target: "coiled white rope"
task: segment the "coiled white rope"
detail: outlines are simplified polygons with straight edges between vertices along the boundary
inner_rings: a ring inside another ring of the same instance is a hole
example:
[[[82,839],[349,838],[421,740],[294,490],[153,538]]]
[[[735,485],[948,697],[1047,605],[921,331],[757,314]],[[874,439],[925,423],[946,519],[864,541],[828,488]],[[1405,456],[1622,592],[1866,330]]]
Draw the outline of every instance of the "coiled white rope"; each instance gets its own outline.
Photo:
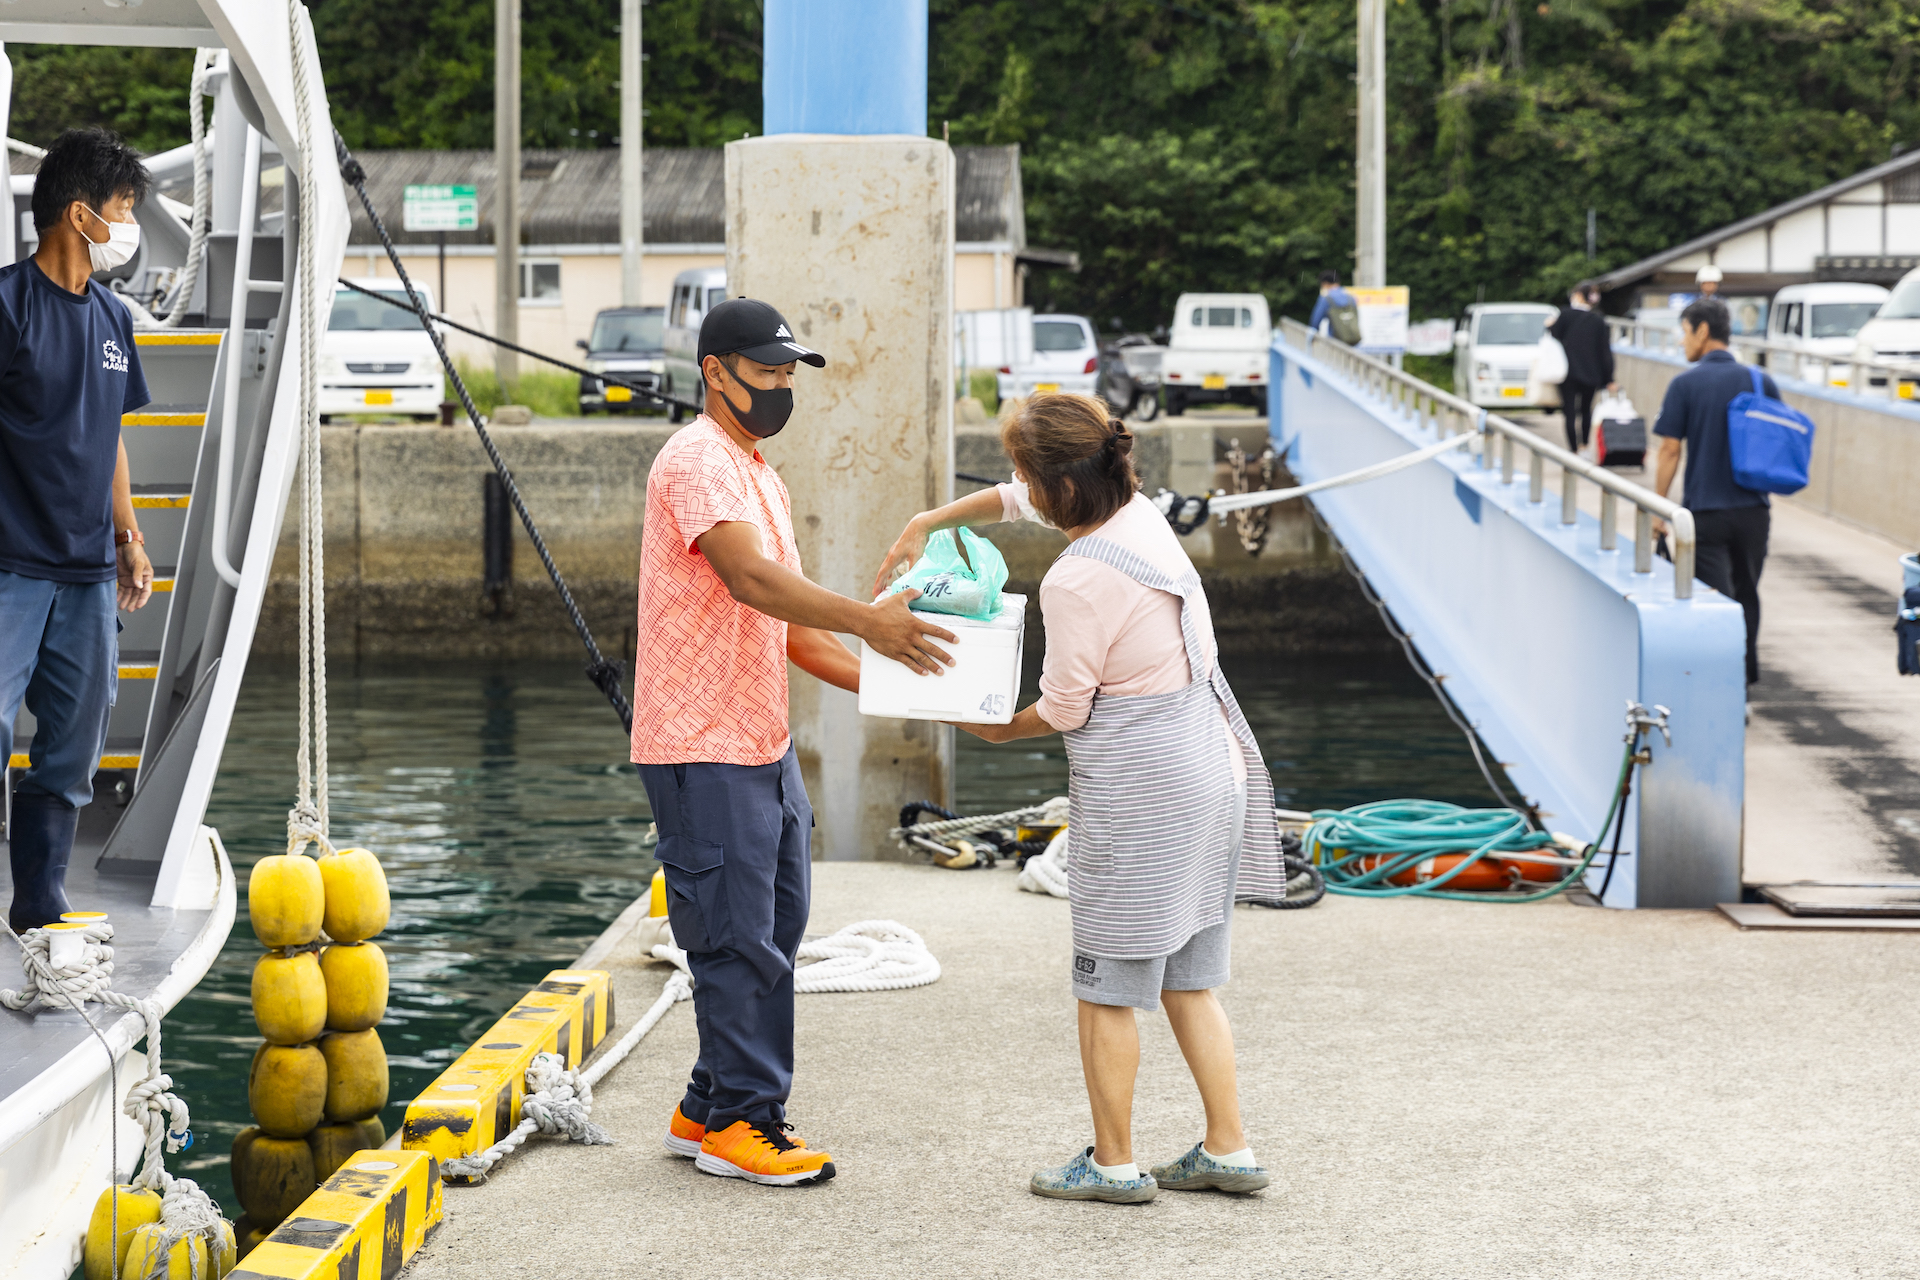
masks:
[[[317,404],[317,357],[315,245],[318,206],[313,150],[314,138],[307,52],[312,41],[302,0],[288,0],[292,70],[298,133],[298,274],[294,308],[300,344],[299,416],[301,436],[301,499],[299,573],[300,631],[298,798],[287,819],[289,854],[302,852],[309,843],[330,853],[328,801],[328,751],[322,469]]]
[[[921,823],[891,829],[889,835],[905,849],[911,850],[907,840],[914,835],[934,840],[949,836],[961,836],[1022,825],[1058,825],[1067,822],[1069,804],[1068,797],[1053,797],[1040,805],[1000,813]]]
[[[671,975],[658,998],[645,1014],[615,1045],[590,1065],[578,1071],[565,1070],[559,1058],[550,1054],[537,1054],[528,1068],[521,1123],[498,1142],[472,1155],[448,1161],[442,1166],[442,1175],[482,1181],[494,1165],[525,1142],[536,1131],[591,1145],[610,1144],[614,1139],[589,1119],[593,1086],[620,1064],[674,1003],[691,998],[691,982],[683,972]]]
[[[1029,859],[1018,875],[1017,887],[1023,891],[1063,898],[1069,897],[1067,873],[1069,828],[1063,828],[1052,838],[1042,855]]]
[[[173,1177],[165,1169],[164,1157],[192,1143],[191,1118],[187,1103],[171,1091],[173,1082],[162,1068],[162,1010],[157,1001],[130,996],[109,989],[114,967],[111,923],[103,921],[86,925],[80,958],[58,967],[50,959],[52,935],[44,929],[29,929],[23,938],[2,919],[0,924],[20,947],[25,981],[21,989],[0,989],[0,1006],[31,1013],[43,1009],[71,1009],[78,1012],[108,1054],[111,1091],[118,1096],[117,1062],[108,1043],[83,1006],[90,1001],[142,1015],[147,1046],[145,1077],[129,1089],[121,1111],[144,1129],[144,1161],[133,1186],[161,1193],[163,1237],[155,1257],[165,1262],[176,1243],[193,1236],[202,1236],[210,1258],[222,1244],[226,1222],[211,1199],[193,1180]],[[110,1126],[111,1175],[118,1180],[117,1124]],[[118,1196],[112,1201],[112,1235],[118,1239]]]
[[[165,304],[167,314],[159,327],[179,327],[190,310],[199,275],[211,210],[211,185],[205,141],[204,103],[207,77],[221,50],[214,48],[197,48],[195,52],[189,99],[190,138],[193,149],[194,185],[190,241],[185,264]]]
[[[871,920],[851,924],[826,937],[801,943],[798,956],[815,962],[795,968],[795,991],[801,994],[895,990],[928,985],[941,977],[941,967],[919,934],[893,920]]]

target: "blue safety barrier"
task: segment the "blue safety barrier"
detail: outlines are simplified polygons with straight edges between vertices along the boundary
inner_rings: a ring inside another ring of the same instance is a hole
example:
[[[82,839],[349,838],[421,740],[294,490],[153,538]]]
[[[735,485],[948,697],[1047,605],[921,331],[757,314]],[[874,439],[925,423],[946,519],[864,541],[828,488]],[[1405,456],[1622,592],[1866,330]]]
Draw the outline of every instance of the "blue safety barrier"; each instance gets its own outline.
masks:
[[[1627,702],[1670,708],[1671,744],[1651,735],[1652,761],[1638,770],[1627,814],[1623,854],[1607,889],[1607,906],[1702,907],[1739,899],[1744,766],[1744,626],[1739,605],[1696,581],[1689,599],[1675,598],[1673,566],[1656,557],[1652,573],[1634,573],[1633,508],[1623,500],[1618,549],[1601,551],[1599,522],[1586,514],[1563,526],[1558,495],[1531,503],[1524,464],[1510,484],[1463,449],[1370,482],[1321,492],[1310,499],[1463,712],[1552,830],[1596,840],[1617,780]],[[1438,440],[1432,425],[1354,383],[1311,354],[1281,340],[1270,353],[1269,413],[1273,443],[1299,481],[1308,483],[1378,463]],[[1604,854],[1587,875],[1597,889],[1606,865]]]

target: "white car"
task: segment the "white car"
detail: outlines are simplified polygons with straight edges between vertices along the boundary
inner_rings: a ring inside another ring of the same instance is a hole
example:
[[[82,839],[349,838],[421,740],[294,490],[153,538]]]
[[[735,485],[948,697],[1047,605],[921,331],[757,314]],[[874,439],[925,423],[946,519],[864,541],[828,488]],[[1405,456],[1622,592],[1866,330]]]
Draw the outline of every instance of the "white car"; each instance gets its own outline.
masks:
[[[725,267],[705,267],[680,272],[675,278],[666,312],[663,340],[664,392],[685,402],[704,404],[704,384],[697,357],[699,331],[707,313],[728,298]],[[669,406],[669,420],[675,424],[684,421],[690,411],[680,405]]]
[[[1890,294],[1886,288],[1871,284],[1827,282],[1790,286],[1777,292],[1769,309],[1767,338],[1772,342],[1794,348],[1804,356],[1797,375],[1790,358],[1769,353],[1769,363],[1776,371],[1818,382],[1824,376],[1836,385],[1845,385],[1859,332],[1877,313]]]
[[[1903,276],[1875,315],[1855,335],[1854,359],[1889,362],[1906,369],[1911,368],[1914,378],[1920,379],[1920,269]],[[1920,391],[1920,383],[1902,376],[1899,388],[1900,398],[1913,399]],[[1887,374],[1869,374],[1870,385],[1885,388]]]
[[[1265,297],[1258,294],[1194,294],[1179,296],[1167,348],[1161,357],[1161,395],[1167,414],[1177,416],[1196,403],[1239,403],[1265,410],[1269,348],[1273,340],[1270,313]]]
[[[443,370],[432,340],[408,305],[405,292],[393,278],[365,278],[351,281],[400,302],[399,306],[337,286],[327,333],[322,345],[318,409],[322,422],[339,415],[370,413],[436,419],[445,393]],[[413,285],[429,312],[437,310],[431,289],[417,282]]]
[[[1533,361],[1539,355],[1539,341],[1558,314],[1558,309],[1549,305],[1522,303],[1488,303],[1471,305],[1455,334],[1454,393],[1479,407],[1529,407],[1528,382]]]
[[[1037,393],[1066,392],[1095,395],[1099,374],[1099,357],[1095,328],[1088,318],[1070,315],[1034,315],[1033,320],[1033,361],[1015,366],[1000,366],[997,381],[999,399],[1027,398]]]

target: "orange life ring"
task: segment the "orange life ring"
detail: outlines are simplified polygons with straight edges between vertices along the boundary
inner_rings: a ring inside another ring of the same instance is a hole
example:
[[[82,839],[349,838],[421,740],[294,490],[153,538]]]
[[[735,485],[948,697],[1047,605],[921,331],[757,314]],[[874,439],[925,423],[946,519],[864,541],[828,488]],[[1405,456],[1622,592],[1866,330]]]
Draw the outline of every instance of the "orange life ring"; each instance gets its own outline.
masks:
[[[1536,869],[1551,872],[1558,870],[1550,864],[1508,862],[1489,856],[1447,881],[1441,888],[1469,891],[1494,891],[1508,889],[1518,880],[1531,880],[1538,877],[1529,873]],[[1423,884],[1443,876],[1470,857],[1470,852],[1429,856],[1386,878],[1388,883],[1404,886]],[[1361,858],[1353,865],[1362,874],[1393,861],[1398,855],[1370,855]],[[1546,878],[1558,879],[1557,873]]]

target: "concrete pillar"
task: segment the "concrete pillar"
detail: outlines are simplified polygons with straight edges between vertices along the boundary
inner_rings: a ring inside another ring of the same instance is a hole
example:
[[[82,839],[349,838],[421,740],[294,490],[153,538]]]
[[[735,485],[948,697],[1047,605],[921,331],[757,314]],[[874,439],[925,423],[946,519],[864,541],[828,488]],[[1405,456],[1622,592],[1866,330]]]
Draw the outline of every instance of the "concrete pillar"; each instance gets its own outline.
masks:
[[[952,499],[953,478],[951,330],[954,186],[952,152],[944,142],[919,136],[784,135],[732,142],[726,146],[727,269],[729,294],[766,300],[785,314],[801,342],[827,355],[824,371],[799,366],[792,423],[762,447],[793,495],[793,522],[808,576],[845,596],[866,599],[880,557],[912,514]],[[818,856],[835,859],[877,858],[893,852],[886,835],[904,802],[923,798],[944,804],[950,796],[954,730],[932,722],[861,717],[854,696],[795,672],[792,685],[791,724],[819,824],[813,843]]]

